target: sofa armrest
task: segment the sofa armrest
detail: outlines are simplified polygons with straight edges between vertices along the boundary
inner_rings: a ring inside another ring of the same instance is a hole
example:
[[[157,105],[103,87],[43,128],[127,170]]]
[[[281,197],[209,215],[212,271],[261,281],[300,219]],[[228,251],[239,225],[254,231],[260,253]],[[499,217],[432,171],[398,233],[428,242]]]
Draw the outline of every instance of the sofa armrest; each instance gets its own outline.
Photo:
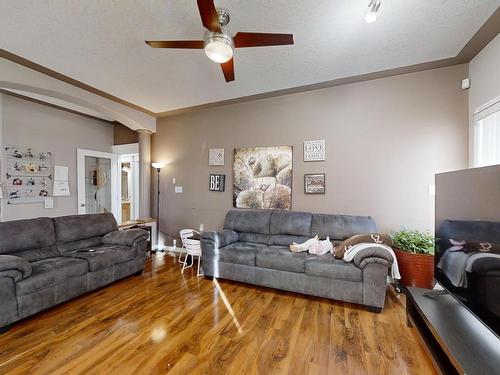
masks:
[[[148,238],[148,232],[144,230],[140,229],[129,229],[131,230],[114,231],[107,234],[103,237],[103,244],[109,245],[132,246],[136,241]]]
[[[354,256],[353,262],[358,268],[363,269],[369,264],[377,263],[386,266],[387,268],[391,266],[394,260],[391,254],[387,251],[381,248],[377,247],[370,247],[360,251],[359,253]]]
[[[239,241],[239,236],[237,232],[230,230],[225,229],[225,230],[219,232],[213,231],[208,231],[202,232],[201,237],[201,242],[211,242],[218,247],[223,247],[235,242]]]
[[[500,258],[491,257],[476,259],[473,263],[471,267],[471,272],[477,275],[484,276],[496,276],[500,275]]]
[[[11,255],[0,255],[0,277],[9,277],[13,278],[16,282],[26,278],[30,276],[32,272],[32,267],[30,263],[25,259],[17,256]]]

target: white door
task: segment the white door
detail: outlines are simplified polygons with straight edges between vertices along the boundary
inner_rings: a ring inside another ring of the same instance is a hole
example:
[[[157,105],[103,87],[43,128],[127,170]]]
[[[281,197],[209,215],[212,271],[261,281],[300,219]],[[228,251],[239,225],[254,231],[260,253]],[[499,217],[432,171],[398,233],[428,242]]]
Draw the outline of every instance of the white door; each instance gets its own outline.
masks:
[[[77,149],[78,196],[78,214],[112,212],[119,223],[121,215],[119,208],[119,198],[120,200],[118,177],[118,158],[116,154],[96,151],[83,149]]]

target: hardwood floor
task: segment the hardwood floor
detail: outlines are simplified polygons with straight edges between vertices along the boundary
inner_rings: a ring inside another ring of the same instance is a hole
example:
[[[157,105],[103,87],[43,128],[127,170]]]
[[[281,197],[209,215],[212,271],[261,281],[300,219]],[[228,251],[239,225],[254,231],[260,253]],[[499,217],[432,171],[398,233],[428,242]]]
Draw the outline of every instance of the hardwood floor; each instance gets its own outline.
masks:
[[[148,261],[144,275],[131,277],[25,320],[17,324],[8,332],[0,336],[0,374],[165,374],[275,374],[435,374],[430,361],[411,329],[407,328],[402,297],[389,291],[383,314],[370,313],[359,306],[222,280],[212,282],[203,278],[196,278],[191,270],[181,276],[179,267],[172,254],[157,254]]]

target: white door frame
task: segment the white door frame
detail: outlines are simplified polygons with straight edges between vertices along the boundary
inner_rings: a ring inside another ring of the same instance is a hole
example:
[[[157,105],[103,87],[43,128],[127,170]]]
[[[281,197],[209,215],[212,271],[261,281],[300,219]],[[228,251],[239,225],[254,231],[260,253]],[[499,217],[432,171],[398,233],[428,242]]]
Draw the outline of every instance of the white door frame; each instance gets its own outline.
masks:
[[[118,156],[118,165],[120,175],[121,173],[121,163],[128,162],[132,164],[132,172],[130,175],[129,179],[131,183],[129,183],[129,191],[132,192],[132,196],[131,215],[131,220],[136,220],[139,216],[139,154],[123,154]],[[120,177],[119,181],[120,185],[119,190],[121,196],[121,184],[122,182]]]
[[[119,224],[121,222],[120,197],[118,175],[118,157],[116,154],[85,149],[77,149],[77,170],[78,214],[86,214],[85,202],[86,198],[85,191],[85,156],[104,158],[107,158],[111,160],[111,210]]]

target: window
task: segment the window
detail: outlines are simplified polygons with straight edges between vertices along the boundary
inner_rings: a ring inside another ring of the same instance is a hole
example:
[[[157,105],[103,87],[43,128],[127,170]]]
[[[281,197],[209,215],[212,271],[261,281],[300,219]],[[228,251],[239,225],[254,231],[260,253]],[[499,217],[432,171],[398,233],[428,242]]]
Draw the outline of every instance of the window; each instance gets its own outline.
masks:
[[[493,104],[489,104],[483,109],[478,111],[474,114],[473,133],[474,141],[473,145],[474,149],[474,166],[479,167],[497,164],[500,164],[500,101],[498,101]]]

